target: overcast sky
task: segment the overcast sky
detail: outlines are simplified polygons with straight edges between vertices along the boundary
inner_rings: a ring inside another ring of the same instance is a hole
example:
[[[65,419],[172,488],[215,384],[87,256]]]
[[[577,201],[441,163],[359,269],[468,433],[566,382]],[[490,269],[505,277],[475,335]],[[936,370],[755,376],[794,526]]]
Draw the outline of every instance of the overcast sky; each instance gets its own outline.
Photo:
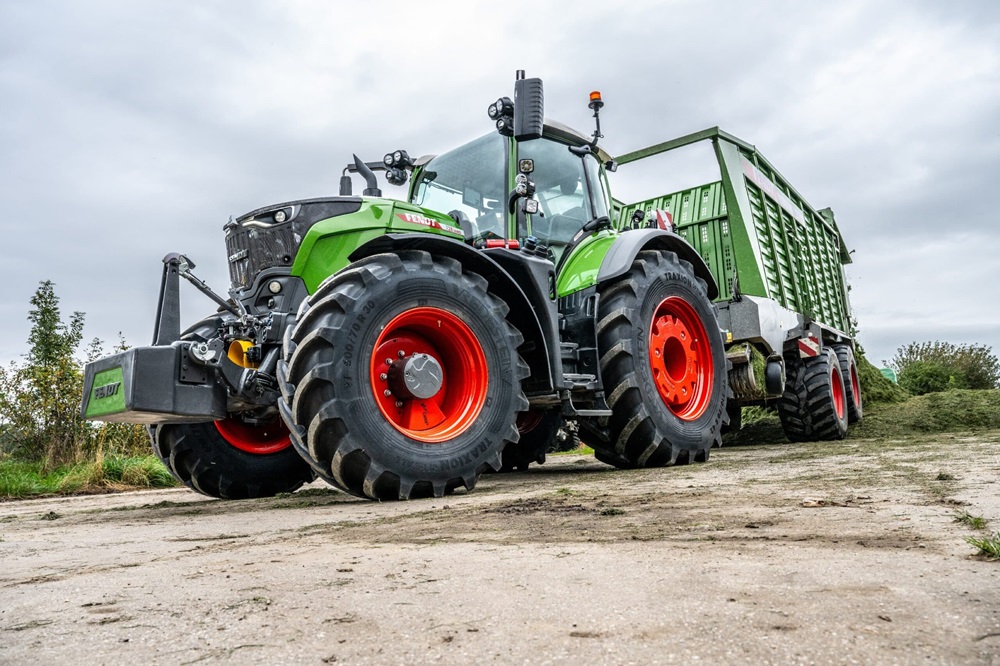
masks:
[[[0,362],[18,358],[27,350],[29,300],[40,280],[53,279],[65,314],[78,309],[87,313],[86,337],[113,341],[120,330],[131,344],[150,343],[163,254],[181,250],[198,263],[197,273],[219,292],[228,287],[222,226],[230,216],[284,200],[336,193],[339,173],[354,151],[370,161],[397,147],[416,155],[441,152],[491,130],[484,108],[500,95],[510,94],[516,68],[545,80],[547,115],[590,133],[589,90],[604,92],[603,145],[615,155],[716,124],[757,146],[815,208],[832,207],[855,261],[847,270],[862,343],[875,363],[891,357],[897,346],[917,339],[985,343],[1000,351],[997,271],[1000,267],[1000,208],[994,198],[1000,183],[1000,5],[992,1],[776,2],[401,2],[374,3],[209,1],[196,3],[103,1],[63,2],[0,0],[0,202],[4,235],[0,308]],[[185,321],[192,322],[215,308],[186,284],[182,292]]]

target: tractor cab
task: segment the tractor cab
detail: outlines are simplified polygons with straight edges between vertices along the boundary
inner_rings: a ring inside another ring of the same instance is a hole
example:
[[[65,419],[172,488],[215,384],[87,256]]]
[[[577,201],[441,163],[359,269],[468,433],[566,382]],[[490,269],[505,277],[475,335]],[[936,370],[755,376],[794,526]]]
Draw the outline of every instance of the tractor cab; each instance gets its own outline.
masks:
[[[419,160],[415,166],[408,201],[422,208],[448,213],[462,229],[467,243],[477,247],[493,245],[490,241],[516,240],[523,245],[529,237],[552,251],[552,260],[558,264],[581,230],[590,222],[610,218],[611,200],[603,165],[611,163],[611,158],[582,134],[561,124],[546,121],[539,137],[519,140],[500,131],[486,135],[443,154]]]

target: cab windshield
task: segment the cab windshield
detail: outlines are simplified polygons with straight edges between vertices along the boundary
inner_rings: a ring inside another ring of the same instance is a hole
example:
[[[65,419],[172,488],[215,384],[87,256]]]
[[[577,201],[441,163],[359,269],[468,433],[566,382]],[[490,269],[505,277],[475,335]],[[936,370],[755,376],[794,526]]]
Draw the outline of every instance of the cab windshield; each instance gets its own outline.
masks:
[[[506,139],[497,133],[492,133],[434,158],[422,169],[413,186],[411,203],[451,215],[459,221],[468,240],[506,237],[504,211],[506,162],[505,157]]]

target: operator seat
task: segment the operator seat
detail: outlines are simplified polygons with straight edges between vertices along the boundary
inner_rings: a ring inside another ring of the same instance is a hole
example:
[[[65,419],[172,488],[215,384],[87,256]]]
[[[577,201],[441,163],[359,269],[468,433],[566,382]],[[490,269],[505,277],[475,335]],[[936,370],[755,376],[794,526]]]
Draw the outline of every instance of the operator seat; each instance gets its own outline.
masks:
[[[477,224],[471,221],[463,211],[455,209],[447,213],[462,229],[465,242],[471,244],[475,238],[479,237],[479,228]]]
[[[548,216],[548,224],[549,234],[547,243],[552,250],[558,263],[565,248],[569,246],[573,238],[586,222],[586,214],[584,209],[578,206],[567,210],[565,213]]]

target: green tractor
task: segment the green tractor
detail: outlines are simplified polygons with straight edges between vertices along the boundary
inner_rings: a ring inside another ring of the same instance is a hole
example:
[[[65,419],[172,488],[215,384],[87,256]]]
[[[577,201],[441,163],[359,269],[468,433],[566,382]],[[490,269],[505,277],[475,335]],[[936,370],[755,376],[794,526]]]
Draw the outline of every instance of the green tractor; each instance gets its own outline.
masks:
[[[541,461],[559,434],[581,435],[600,460],[623,469],[705,461],[729,420],[729,360],[714,306],[718,286],[701,254],[657,216],[632,216],[624,229],[606,179],[616,162],[599,146],[601,95],[590,95],[597,128],[590,137],[544,119],[542,82],[518,72],[513,98],[503,97],[487,108],[493,132],[441,155],[414,159],[400,149],[371,164],[356,158],[344,171],[339,196],[295,201],[259,208],[224,226],[232,288],[224,299],[193,275],[193,262],[179,253],[165,257],[154,342],[87,364],[82,412],[86,418],[149,424],[155,452],[181,482],[207,495],[225,498],[261,497],[294,490],[317,476],[348,493],[379,500],[439,497],[460,487],[471,491],[481,473]],[[179,311],[179,278],[184,278],[217,303],[219,310],[182,332]],[[397,186],[410,181],[406,202],[382,197],[375,171]],[[352,196],[352,172],[366,180],[362,196]]]

